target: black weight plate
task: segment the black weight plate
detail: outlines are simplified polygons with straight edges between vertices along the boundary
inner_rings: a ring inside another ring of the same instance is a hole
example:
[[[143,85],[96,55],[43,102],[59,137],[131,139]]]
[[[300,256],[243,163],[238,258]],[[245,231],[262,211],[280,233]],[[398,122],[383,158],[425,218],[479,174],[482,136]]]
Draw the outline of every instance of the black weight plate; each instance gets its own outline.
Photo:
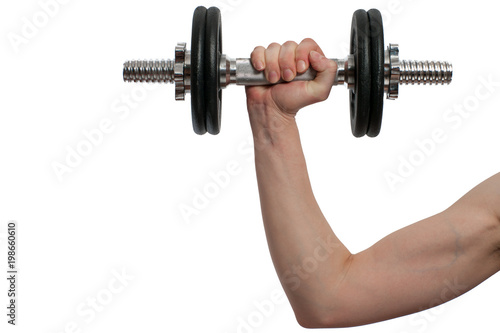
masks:
[[[221,119],[221,106],[222,92],[220,86],[220,59],[222,52],[222,41],[221,14],[219,9],[215,7],[210,7],[207,12],[205,47],[205,95],[206,117],[206,126],[209,133],[214,135],[220,133]]]
[[[368,16],[370,24],[370,33],[371,51],[370,55],[371,67],[371,91],[370,114],[370,119],[367,134],[370,137],[375,137],[380,133],[382,121],[384,98],[384,39],[382,17],[380,12],[376,9],[372,9],[368,11]]]
[[[359,9],[353,15],[351,30],[351,36],[350,53],[354,55],[355,69],[355,89],[350,91],[350,100],[351,126],[352,132],[355,137],[362,137],[367,133],[370,113],[371,85],[370,52],[370,34],[368,15],[366,11]]]
[[[205,41],[205,33],[207,9],[202,6],[196,8],[193,17],[192,31],[191,48],[191,104],[193,128],[196,134],[201,135],[207,133],[206,124],[206,119],[205,92],[204,63]]]

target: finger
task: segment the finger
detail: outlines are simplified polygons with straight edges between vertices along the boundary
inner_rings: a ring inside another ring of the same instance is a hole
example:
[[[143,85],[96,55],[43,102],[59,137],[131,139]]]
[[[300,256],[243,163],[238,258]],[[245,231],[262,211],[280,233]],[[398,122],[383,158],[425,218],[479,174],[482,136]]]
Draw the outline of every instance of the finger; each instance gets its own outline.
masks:
[[[298,73],[303,73],[308,69],[310,65],[309,56],[311,51],[315,51],[323,55],[325,55],[317,43],[313,40],[309,38],[306,38],[299,44],[296,50],[296,67]]]
[[[337,66],[333,60],[328,59],[318,52],[314,51],[310,51],[310,56],[308,60],[312,68],[316,70],[317,74],[315,79],[311,81],[299,81],[293,82],[288,85],[278,85],[273,87],[274,96],[276,103],[284,108],[284,110],[292,111],[296,111],[304,107],[327,99],[331,90],[336,76]],[[294,93],[290,93],[290,89],[294,89]]]
[[[280,77],[279,55],[280,53],[281,45],[276,43],[271,43],[268,47],[265,53],[265,64],[266,62],[265,72],[267,80],[271,83],[275,83],[279,81]]]
[[[326,100],[328,97],[334,82],[337,70],[337,64],[332,60],[328,59],[323,55],[315,51],[310,52],[309,60],[312,68],[316,70],[317,74],[315,79],[311,81],[307,81],[307,88],[309,95],[314,99],[312,100],[321,101]]]
[[[288,41],[282,45],[279,56],[279,61],[281,77],[286,81],[291,81],[295,78],[296,74],[296,62],[295,57],[296,51],[298,44],[292,41]]]
[[[261,46],[257,46],[253,51],[251,55],[251,61],[254,68],[259,71],[263,71],[264,70],[266,66],[265,57],[265,48]]]

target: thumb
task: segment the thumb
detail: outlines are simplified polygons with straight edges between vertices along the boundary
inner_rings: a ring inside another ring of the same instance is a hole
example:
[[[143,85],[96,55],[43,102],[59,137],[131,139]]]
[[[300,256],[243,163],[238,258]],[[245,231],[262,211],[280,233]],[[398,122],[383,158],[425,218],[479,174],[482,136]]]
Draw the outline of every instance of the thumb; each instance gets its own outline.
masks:
[[[328,59],[321,54],[315,51],[311,51],[309,55],[310,64],[312,68],[318,72],[315,79],[312,81],[308,81],[307,88],[310,95],[315,99],[319,101],[323,101],[327,99],[329,95],[334,82],[337,70],[337,64],[332,60]]]

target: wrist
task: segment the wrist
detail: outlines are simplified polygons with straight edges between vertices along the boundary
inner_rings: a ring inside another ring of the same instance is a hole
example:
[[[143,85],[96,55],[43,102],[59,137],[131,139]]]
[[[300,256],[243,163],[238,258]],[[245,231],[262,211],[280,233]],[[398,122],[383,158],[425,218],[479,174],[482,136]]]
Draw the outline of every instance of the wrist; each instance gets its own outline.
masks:
[[[263,149],[268,147],[277,148],[283,147],[298,137],[298,129],[294,115],[286,113],[273,106],[261,104],[248,107],[249,116],[256,149]]]

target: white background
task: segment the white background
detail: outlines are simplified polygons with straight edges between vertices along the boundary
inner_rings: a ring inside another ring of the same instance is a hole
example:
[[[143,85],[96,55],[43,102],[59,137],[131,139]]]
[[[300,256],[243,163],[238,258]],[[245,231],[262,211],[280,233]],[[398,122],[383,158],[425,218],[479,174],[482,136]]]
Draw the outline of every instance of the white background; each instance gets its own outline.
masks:
[[[389,233],[445,209],[474,186],[500,170],[498,116],[500,86],[486,87],[481,80],[500,81],[497,11],[491,1],[454,2],[390,0],[370,1],[287,1],[240,0],[199,1],[67,1],[49,9],[51,16],[42,13],[45,1],[27,0],[1,3],[0,193],[1,267],[5,267],[5,232],[7,220],[19,221],[19,325],[15,329],[6,324],[6,280],[0,282],[0,332],[273,332],[302,332],[286,299],[270,307],[271,295],[282,292],[270,258],[261,219],[244,91],[242,87],[230,87],[224,92],[222,132],[217,136],[197,136],[191,131],[190,102],[174,102],[174,87],[164,85],[146,93],[138,85],[122,83],[122,63],[128,59],[172,58],[176,42],[190,42],[192,13],[197,5],[218,5],[223,11],[224,52],[232,57],[248,57],[254,46],[312,37],[318,41],[329,58],[346,56],[352,13],[359,8],[377,8],[383,11],[386,43],[400,43],[401,58],[452,61],[455,71],[452,85],[440,87],[401,87],[399,100],[386,102],[382,133],[377,139],[355,139],[350,132],[347,88],[335,87],[328,101],[299,112],[298,121],[315,196],[338,236],[354,254],[363,250]],[[451,332],[459,329],[483,332],[498,332],[500,276],[494,276],[462,297],[430,311],[367,326],[336,330],[342,332]],[[107,118],[114,126],[71,171],[58,178],[53,163],[65,163],[69,149],[77,149],[86,139],[83,132],[95,130]],[[179,209],[192,206],[197,192],[209,188],[212,197],[189,219]],[[386,179],[387,172],[405,172],[399,164],[411,158],[419,164],[405,173],[402,181],[391,187]],[[220,173],[237,162],[237,172],[221,187],[215,188],[210,173]],[[432,138],[433,131],[441,129],[447,139],[420,153],[417,143]],[[132,279],[122,288],[113,276],[124,270]],[[465,118],[456,116],[455,107],[471,110]],[[91,310],[88,301],[97,297],[100,311]],[[35,30],[26,28],[27,22],[36,22]],[[11,39],[25,38],[17,47]],[[123,101],[130,97],[132,108]]]

